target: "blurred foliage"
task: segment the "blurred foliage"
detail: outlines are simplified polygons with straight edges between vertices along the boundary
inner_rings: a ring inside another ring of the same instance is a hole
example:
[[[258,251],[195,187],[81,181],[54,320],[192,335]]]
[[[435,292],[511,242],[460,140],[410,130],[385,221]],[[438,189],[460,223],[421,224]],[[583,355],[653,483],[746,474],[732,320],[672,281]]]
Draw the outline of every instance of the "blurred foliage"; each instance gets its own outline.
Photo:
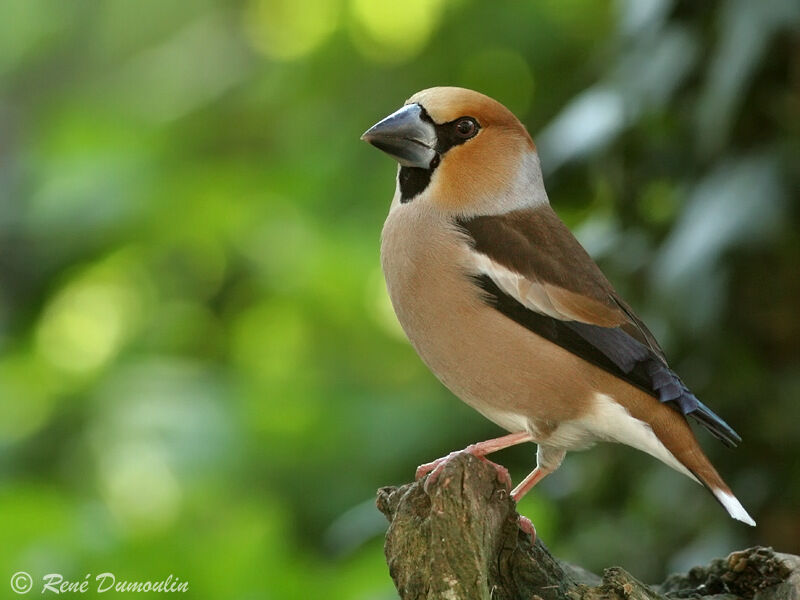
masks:
[[[109,570],[126,579],[159,579],[173,572],[201,598],[394,598],[381,550],[384,523],[371,502],[377,486],[408,481],[417,464],[501,432],[443,390],[407,345],[388,305],[378,265],[378,236],[393,190],[394,163],[358,140],[360,133],[420,88],[444,84],[471,86],[497,98],[517,112],[537,140],[553,205],[651,326],[687,383],[741,433],[745,442],[732,453],[701,432],[703,446],[759,523],[755,530],[731,521],[704,490],[645,455],[611,444],[573,455],[521,505],[557,555],[593,569],[619,562],[645,581],[751,543],[800,553],[800,214],[800,5],[794,0],[675,2],[668,0],[481,2],[477,0],[247,0],[104,1],[2,0],[0,15],[0,574],[59,572],[72,579]],[[534,464],[531,445],[499,454],[518,479]]]

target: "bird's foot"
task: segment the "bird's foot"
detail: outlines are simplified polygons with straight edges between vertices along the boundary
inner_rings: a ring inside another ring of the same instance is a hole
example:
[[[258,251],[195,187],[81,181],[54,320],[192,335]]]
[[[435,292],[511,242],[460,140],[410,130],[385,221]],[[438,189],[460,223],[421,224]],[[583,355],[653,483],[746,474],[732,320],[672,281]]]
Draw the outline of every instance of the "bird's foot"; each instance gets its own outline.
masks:
[[[419,480],[426,475],[434,471],[447,461],[456,456],[460,452],[456,451],[451,453],[446,456],[437,459],[431,462],[423,464],[418,466],[415,473],[415,480]]]
[[[480,455],[476,455],[476,457],[485,463],[494,468],[497,474],[497,477],[500,482],[506,484],[510,489],[513,485],[513,483],[510,475],[507,469],[503,466],[499,464],[489,460],[484,456]]]
[[[536,542],[536,531],[534,526],[530,519],[524,516],[520,515],[518,520],[519,526],[522,531],[526,533],[530,536],[530,540],[532,545]]]
[[[426,483],[426,487],[437,480],[445,464],[454,457],[462,453],[466,453],[471,454],[480,460],[493,467],[497,473],[498,480],[511,488],[513,484],[508,470],[504,467],[487,459],[474,444],[460,451],[453,452],[445,456],[428,463],[419,466],[416,471],[415,476],[417,480],[429,474],[428,480]]]

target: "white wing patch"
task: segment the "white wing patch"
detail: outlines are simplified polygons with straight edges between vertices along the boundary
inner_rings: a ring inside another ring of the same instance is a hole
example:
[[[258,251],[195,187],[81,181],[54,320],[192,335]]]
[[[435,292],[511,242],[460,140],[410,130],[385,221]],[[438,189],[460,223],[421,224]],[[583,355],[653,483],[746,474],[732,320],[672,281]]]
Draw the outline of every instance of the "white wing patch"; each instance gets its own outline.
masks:
[[[528,309],[561,320],[579,320],[576,316],[562,306],[554,303],[547,290],[548,286],[509,269],[493,260],[488,256],[474,250],[470,250],[470,254],[473,264],[477,271],[490,277],[501,290],[515,299]]]

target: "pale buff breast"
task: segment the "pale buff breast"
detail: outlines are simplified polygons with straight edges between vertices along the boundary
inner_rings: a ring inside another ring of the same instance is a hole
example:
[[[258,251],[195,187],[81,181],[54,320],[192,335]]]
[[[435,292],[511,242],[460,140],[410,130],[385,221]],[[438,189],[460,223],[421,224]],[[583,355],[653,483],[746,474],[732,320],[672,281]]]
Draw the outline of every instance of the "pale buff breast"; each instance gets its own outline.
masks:
[[[538,441],[545,441],[561,423],[581,418],[591,410],[596,392],[603,389],[608,379],[602,371],[591,367],[569,352],[539,337],[485,304],[467,272],[467,248],[463,235],[447,224],[446,218],[422,202],[400,205],[396,198],[383,229],[381,255],[388,291],[397,316],[410,341],[427,366],[453,393],[488,418],[509,431],[529,430]],[[578,448],[595,440],[577,439],[567,444]]]

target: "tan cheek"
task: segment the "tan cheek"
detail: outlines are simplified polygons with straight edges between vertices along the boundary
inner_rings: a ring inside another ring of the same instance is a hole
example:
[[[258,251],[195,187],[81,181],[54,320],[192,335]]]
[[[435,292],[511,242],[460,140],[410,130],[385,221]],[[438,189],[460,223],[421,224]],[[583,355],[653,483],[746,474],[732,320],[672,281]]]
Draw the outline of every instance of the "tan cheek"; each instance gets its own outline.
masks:
[[[437,204],[449,210],[463,210],[477,207],[490,200],[502,190],[513,183],[519,164],[515,157],[519,157],[521,153],[516,140],[505,138],[488,131],[471,141],[452,149],[445,155],[432,180],[432,197]]]

